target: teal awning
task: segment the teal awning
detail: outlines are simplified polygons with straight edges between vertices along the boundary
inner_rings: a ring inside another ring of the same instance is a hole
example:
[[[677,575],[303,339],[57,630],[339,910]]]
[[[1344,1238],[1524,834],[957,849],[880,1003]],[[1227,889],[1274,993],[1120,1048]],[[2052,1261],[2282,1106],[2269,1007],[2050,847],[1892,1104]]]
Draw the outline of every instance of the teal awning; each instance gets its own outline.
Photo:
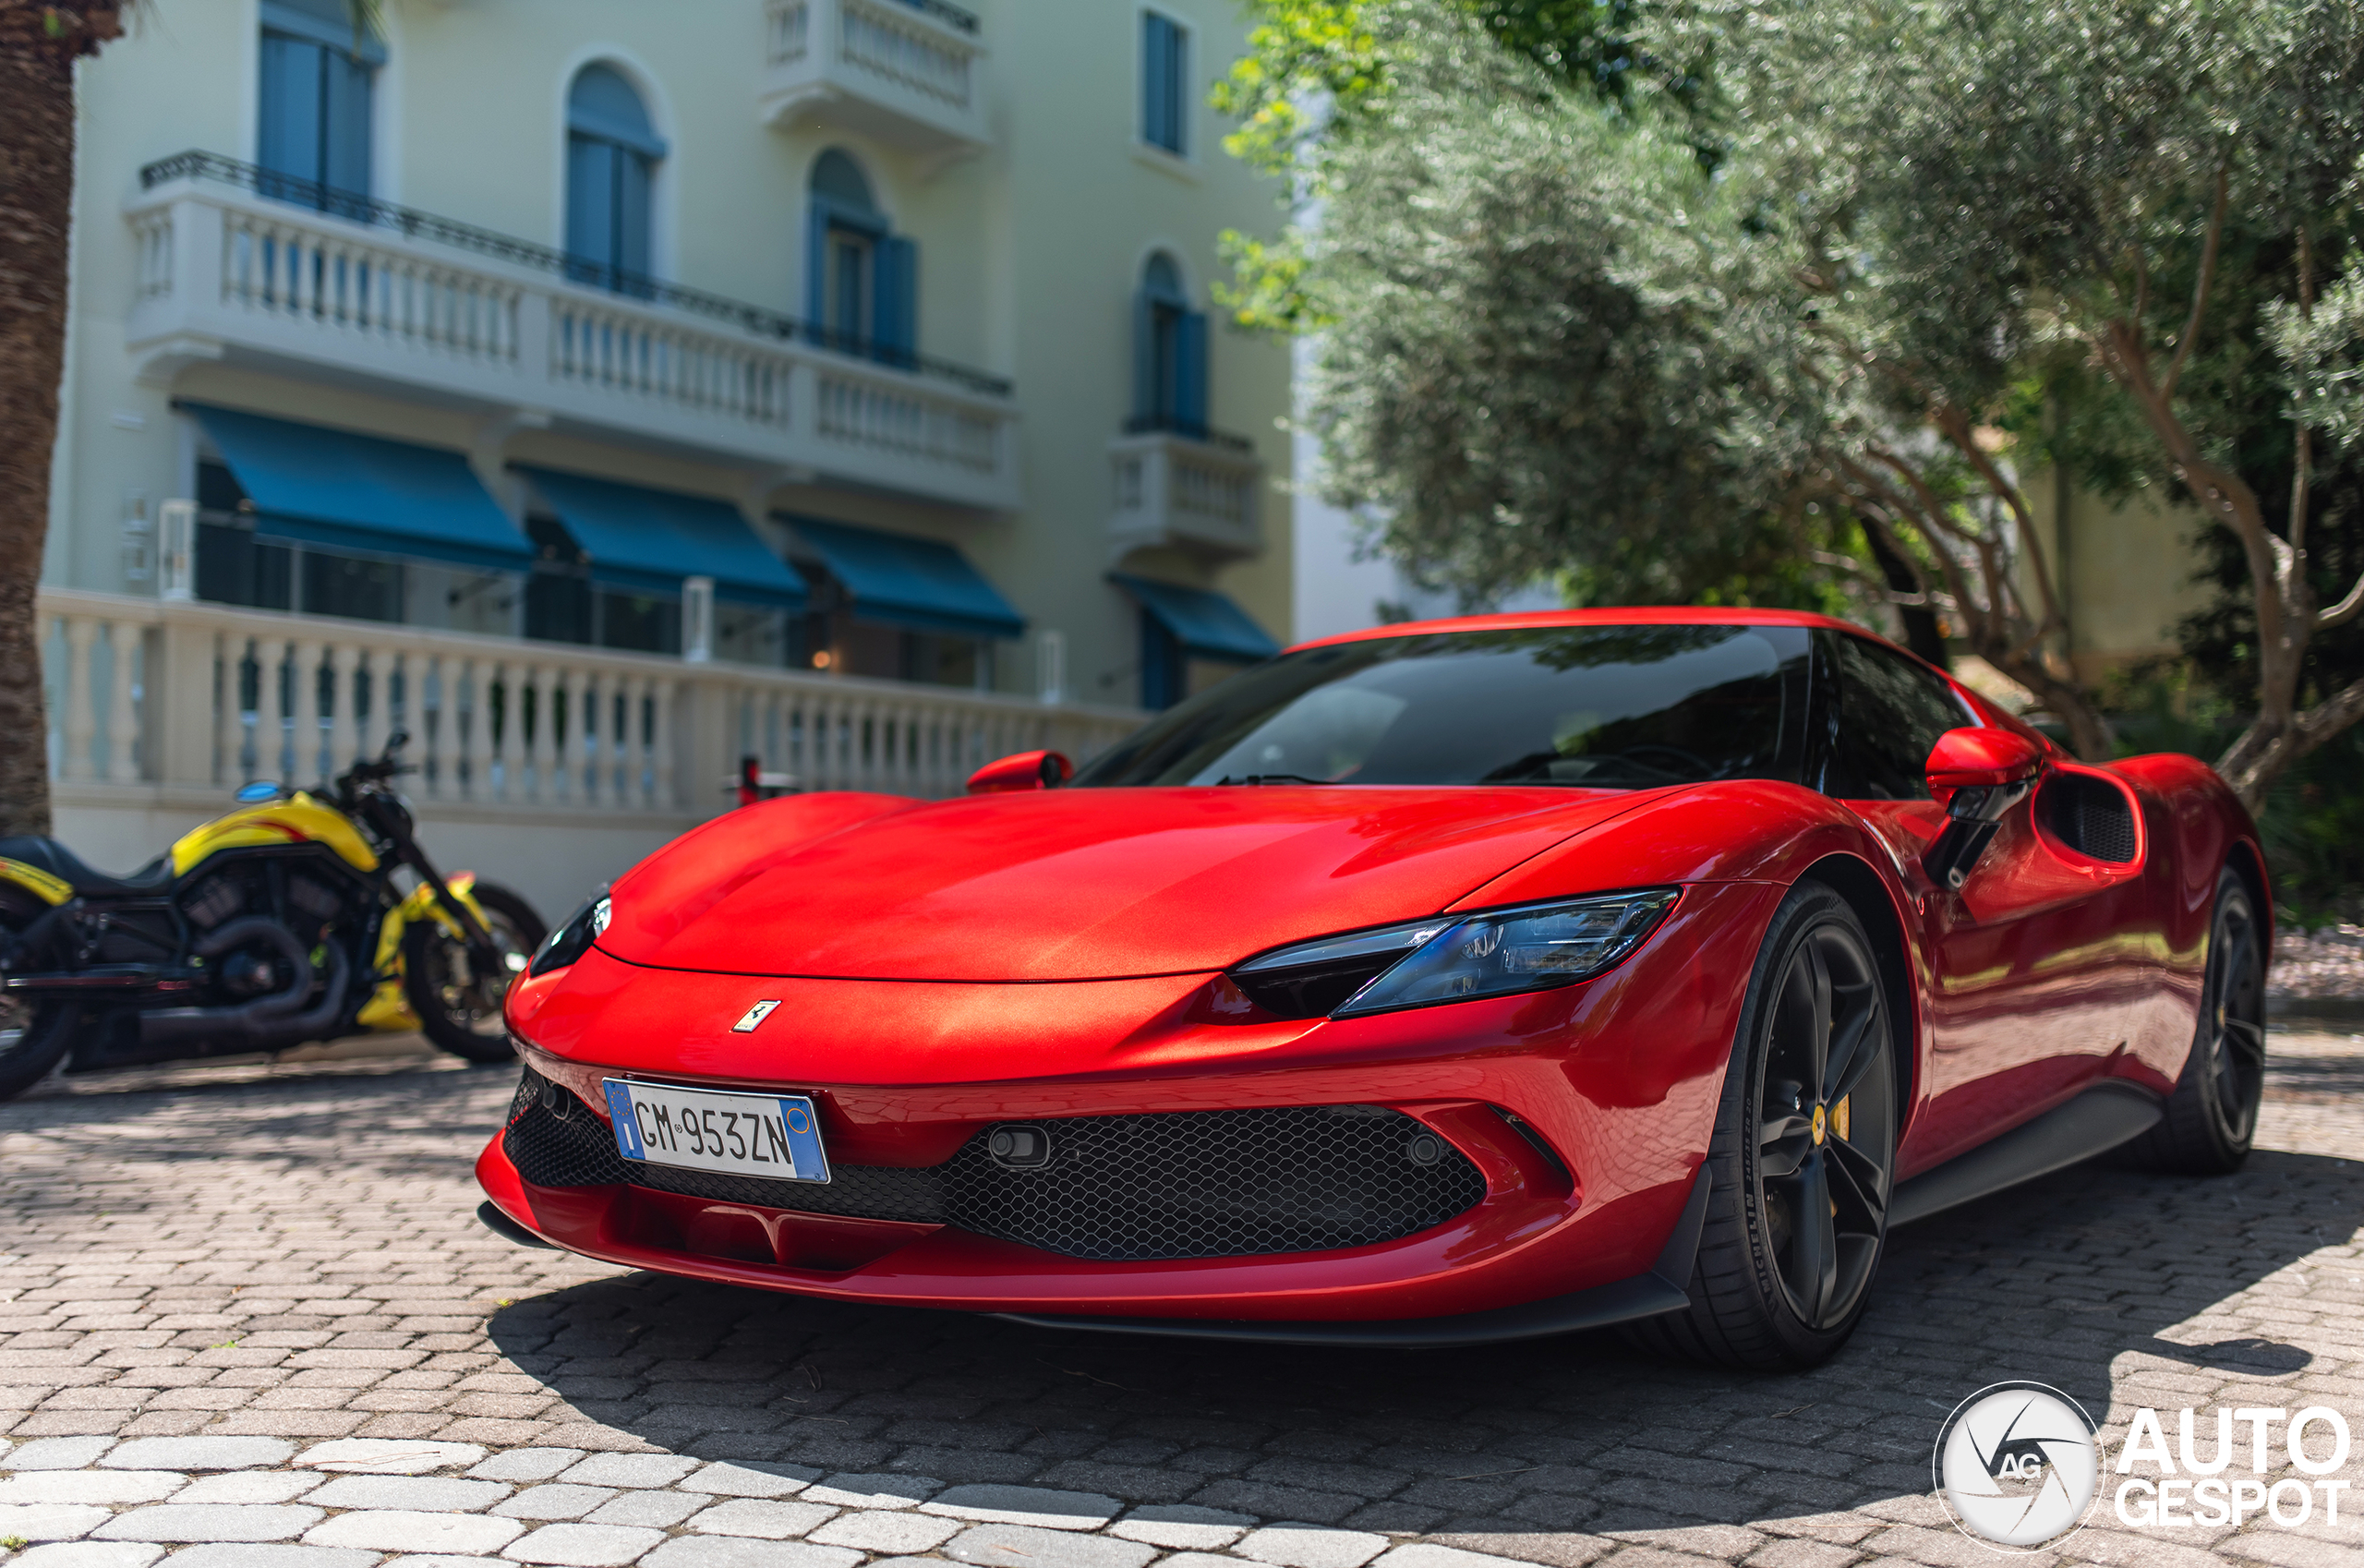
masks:
[[[187,403],[256,509],[256,535],[261,538],[498,570],[525,571],[535,558],[531,544],[488,494],[461,453],[195,404]]]
[[[1024,633],[1025,621],[955,546],[934,540],[792,516],[787,518],[851,596],[854,614],[866,621],[921,630],[983,638],[1013,638]]]
[[[523,468],[587,559],[593,583],[643,593],[679,594],[684,578],[699,574],[714,579],[717,599],[800,609],[808,597],[803,579],[756,535],[735,507],[717,501],[536,468]]]
[[[1110,580],[1126,589],[1192,657],[1228,663],[1253,663],[1277,655],[1281,647],[1228,597],[1216,592],[1155,581],[1126,573],[1113,573]]]

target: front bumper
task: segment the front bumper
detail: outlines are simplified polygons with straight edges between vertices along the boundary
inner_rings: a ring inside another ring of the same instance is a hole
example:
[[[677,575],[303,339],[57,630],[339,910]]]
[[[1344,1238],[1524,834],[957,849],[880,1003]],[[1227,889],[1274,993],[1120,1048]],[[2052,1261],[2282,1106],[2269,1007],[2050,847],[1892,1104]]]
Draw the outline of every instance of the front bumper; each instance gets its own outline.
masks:
[[[1482,1177],[1482,1196],[1440,1223],[1369,1244],[1233,1256],[1089,1257],[928,1220],[822,1212],[616,1180],[558,1187],[527,1182],[498,1135],[477,1161],[479,1181],[502,1213],[554,1244],[621,1264],[832,1299],[994,1312],[1078,1326],[1390,1344],[1450,1343],[1576,1327],[1679,1308],[1688,1270],[1683,1217],[1705,1200],[1698,1178],[1748,965],[1779,888],[1734,883],[1695,885],[1645,947],[1617,971],[1578,987],[1363,1019],[1279,1022],[1241,1008],[1217,976],[1028,985],[904,983],[712,975],[641,969],[596,951],[570,970],[519,986],[510,1014],[528,1066],[599,1115],[604,1076],[797,1092],[814,1099],[834,1166],[945,1169],[992,1124],[1258,1108],[1378,1106],[1419,1123]],[[778,1000],[774,1022],[747,1036],[728,1030],[754,1000]]]

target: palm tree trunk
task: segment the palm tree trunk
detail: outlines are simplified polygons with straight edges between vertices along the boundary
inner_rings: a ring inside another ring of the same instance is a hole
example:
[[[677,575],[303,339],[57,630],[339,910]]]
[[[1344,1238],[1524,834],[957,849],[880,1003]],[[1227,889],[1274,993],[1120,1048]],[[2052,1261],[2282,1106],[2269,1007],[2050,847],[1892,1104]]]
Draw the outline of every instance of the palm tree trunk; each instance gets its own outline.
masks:
[[[49,832],[51,822],[44,700],[35,599],[43,561],[66,327],[74,163],[74,60],[120,31],[119,6],[113,4],[56,5],[0,0],[0,835]]]

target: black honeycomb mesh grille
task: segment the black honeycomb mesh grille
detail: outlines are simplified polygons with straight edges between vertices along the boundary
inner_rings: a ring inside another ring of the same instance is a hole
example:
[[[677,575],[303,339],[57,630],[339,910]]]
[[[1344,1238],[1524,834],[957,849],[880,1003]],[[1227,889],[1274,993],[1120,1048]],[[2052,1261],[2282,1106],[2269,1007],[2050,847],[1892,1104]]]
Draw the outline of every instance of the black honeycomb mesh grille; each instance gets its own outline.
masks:
[[[985,1128],[937,1167],[906,1168],[833,1164],[829,1184],[786,1182],[627,1162],[617,1152],[609,1125],[578,1099],[527,1070],[513,1109],[503,1149],[525,1180],[542,1187],[627,1183],[692,1196],[811,1213],[940,1224],[1078,1258],[1109,1261],[1244,1256],[1348,1248],[1398,1239],[1453,1219],[1486,1196],[1484,1176],[1465,1156],[1405,1114],[1373,1106],[1296,1107],[1074,1117],[1026,1124],[1046,1133],[1051,1154],[1040,1167],[1015,1170],[993,1161]]]
[[[2136,857],[2137,848],[2134,820],[2121,791],[2098,778],[2062,773],[2047,782],[2044,792],[2047,824],[2060,839],[2073,849],[2094,859],[2116,863],[2130,863]]]

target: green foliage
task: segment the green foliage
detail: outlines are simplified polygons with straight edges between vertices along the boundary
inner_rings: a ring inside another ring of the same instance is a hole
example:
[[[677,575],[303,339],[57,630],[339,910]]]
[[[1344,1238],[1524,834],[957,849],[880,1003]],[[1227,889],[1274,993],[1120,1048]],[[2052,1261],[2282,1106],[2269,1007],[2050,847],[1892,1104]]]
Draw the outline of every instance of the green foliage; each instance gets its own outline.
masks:
[[[1328,151],[1352,141],[1379,117],[1406,40],[1390,22],[1387,0],[1246,0],[1252,19],[1247,50],[1212,90],[1212,104],[1241,123],[1224,140],[1227,151],[1316,201],[1331,194]],[[1553,80],[1588,90],[1605,101],[1623,102],[1641,61],[1631,42],[1636,0],[1441,0],[1456,19],[1467,19]],[[1285,335],[1320,330],[1330,314],[1308,292],[1303,235],[1294,228],[1274,243],[1227,230],[1221,238],[1233,280],[1216,290],[1217,300],[1242,329]]]
[[[1364,14],[1395,63],[1388,91],[1356,135],[1324,150],[1331,191],[1320,233],[1301,253],[1329,317],[1309,395],[1333,499],[1378,518],[1381,547],[1419,578],[1480,598],[1553,574],[1578,598],[1818,598],[1811,573],[1800,573],[1799,527],[1777,517],[1758,452],[1743,435],[1779,397],[1754,354],[1787,328],[1723,285],[1746,271],[1748,239],[1698,165],[1683,128],[1646,111],[1622,115],[1498,44],[1472,17],[1405,1],[1371,4]]]

